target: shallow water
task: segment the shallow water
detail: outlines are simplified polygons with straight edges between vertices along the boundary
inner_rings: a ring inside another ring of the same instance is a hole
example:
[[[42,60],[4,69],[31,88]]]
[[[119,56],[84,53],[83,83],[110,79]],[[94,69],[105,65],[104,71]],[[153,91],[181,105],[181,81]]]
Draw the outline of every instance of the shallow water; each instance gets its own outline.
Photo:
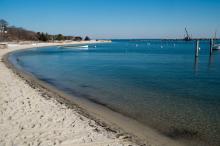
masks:
[[[195,59],[194,54],[195,42],[172,41],[158,40],[116,40],[109,44],[96,44],[90,45],[88,50],[80,48],[76,49],[57,47],[50,47],[38,49],[33,49],[11,54],[9,59],[17,66],[33,74],[38,78],[53,85],[69,94],[76,95],[80,98],[86,98],[106,106],[114,110],[124,114],[154,128],[165,135],[177,140],[186,142],[192,145],[220,145],[220,51],[215,51],[211,57],[209,55],[209,41],[202,41],[200,47],[201,47],[199,59]]]

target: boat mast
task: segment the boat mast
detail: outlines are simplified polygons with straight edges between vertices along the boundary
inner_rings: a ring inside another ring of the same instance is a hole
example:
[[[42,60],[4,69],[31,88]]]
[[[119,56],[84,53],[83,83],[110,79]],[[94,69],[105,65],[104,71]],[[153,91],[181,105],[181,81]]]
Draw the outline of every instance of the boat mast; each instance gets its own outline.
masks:
[[[214,36],[215,41],[217,38],[217,31],[216,29]]]

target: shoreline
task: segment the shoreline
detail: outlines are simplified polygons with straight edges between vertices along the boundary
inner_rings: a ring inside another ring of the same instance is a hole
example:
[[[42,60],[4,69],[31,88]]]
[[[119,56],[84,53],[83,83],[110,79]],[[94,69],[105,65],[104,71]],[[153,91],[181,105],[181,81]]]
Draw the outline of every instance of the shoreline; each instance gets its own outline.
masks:
[[[8,52],[3,55],[3,61],[9,69],[13,70],[14,73],[27,83],[30,87],[34,89],[38,89],[41,94],[45,96],[49,97],[49,99],[56,99],[59,103],[64,104],[67,108],[77,110],[77,112],[87,118],[95,121],[97,125],[101,126],[103,128],[107,131],[115,133],[116,137],[120,138],[121,137],[126,140],[134,142],[138,144],[148,144],[157,146],[161,145],[165,145],[174,146],[181,145],[168,138],[159,134],[152,129],[145,126],[134,120],[122,115],[96,103],[94,103],[85,99],[81,99],[66,94],[56,89],[50,85],[38,79],[32,75],[24,72],[24,71],[17,69],[14,65],[9,62],[8,58],[9,54],[16,50],[12,50],[12,52]],[[35,48],[37,46],[32,46],[30,47],[24,47],[20,49],[18,47],[17,50],[26,49]],[[59,44],[53,44],[51,45],[43,45],[38,47],[52,46],[61,45]],[[84,43],[79,43],[82,44]]]

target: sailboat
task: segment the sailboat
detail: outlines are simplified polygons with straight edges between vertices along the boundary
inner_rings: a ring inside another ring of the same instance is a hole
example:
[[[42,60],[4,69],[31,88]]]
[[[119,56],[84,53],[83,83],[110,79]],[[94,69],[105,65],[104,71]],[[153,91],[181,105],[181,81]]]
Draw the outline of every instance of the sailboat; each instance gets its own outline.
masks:
[[[220,50],[220,44],[214,44],[213,46],[213,50]],[[217,33],[216,31],[215,33],[215,37],[214,37],[216,41],[218,39],[216,37]]]

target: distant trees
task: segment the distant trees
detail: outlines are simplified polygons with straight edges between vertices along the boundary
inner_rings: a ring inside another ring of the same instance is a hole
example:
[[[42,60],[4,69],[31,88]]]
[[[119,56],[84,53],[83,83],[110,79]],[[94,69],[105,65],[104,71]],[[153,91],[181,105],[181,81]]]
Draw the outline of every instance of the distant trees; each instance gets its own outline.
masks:
[[[8,41],[17,40],[15,41],[22,40],[36,40],[34,41],[38,40],[37,35],[35,32],[24,29],[24,28],[12,26],[9,26],[9,24],[6,20],[2,19],[0,21],[1,40]]]
[[[64,40],[64,36],[62,34],[54,35],[49,35],[48,33],[38,32],[37,33],[39,41],[45,41],[43,42],[58,40],[59,41]]]
[[[78,36],[76,37],[74,37],[73,41],[82,41],[84,39],[82,37]]]
[[[24,40],[31,41],[37,41],[38,39],[38,37],[36,33],[32,31],[30,31],[20,27],[11,26],[9,27],[8,28],[6,36],[5,34],[5,39],[9,41],[15,40],[17,41],[21,40],[26,41]]]
[[[50,36],[46,33],[41,32],[37,32],[38,40],[40,41],[44,41],[45,42],[50,40]]]
[[[37,32],[38,38],[40,41],[61,41],[65,40],[78,41],[82,41],[83,40],[82,37],[78,36],[77,37],[71,36],[65,36],[61,34],[55,35],[49,35],[46,33],[41,32]]]
[[[61,34],[53,35],[51,35],[47,33],[41,32],[37,32],[37,33],[33,31],[27,30],[21,27],[9,26],[9,24],[6,20],[2,19],[0,19],[0,40],[11,41],[44,41],[42,42],[55,41],[71,40],[74,41],[82,41],[83,39],[82,37],[78,36],[65,36]],[[91,40],[90,39],[87,35],[84,40],[87,41]]]
[[[61,34],[57,34],[59,35],[55,36],[55,40],[62,41],[60,40],[64,40],[64,36]]]

